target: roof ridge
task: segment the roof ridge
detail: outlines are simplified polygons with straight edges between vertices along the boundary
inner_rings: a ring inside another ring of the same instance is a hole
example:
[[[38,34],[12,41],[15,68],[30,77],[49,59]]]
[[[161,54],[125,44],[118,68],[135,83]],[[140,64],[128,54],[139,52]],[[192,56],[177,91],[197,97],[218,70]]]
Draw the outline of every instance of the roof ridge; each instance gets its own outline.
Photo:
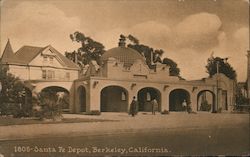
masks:
[[[37,46],[25,45],[21,46],[24,47],[28,47],[41,48],[45,48],[43,47]]]

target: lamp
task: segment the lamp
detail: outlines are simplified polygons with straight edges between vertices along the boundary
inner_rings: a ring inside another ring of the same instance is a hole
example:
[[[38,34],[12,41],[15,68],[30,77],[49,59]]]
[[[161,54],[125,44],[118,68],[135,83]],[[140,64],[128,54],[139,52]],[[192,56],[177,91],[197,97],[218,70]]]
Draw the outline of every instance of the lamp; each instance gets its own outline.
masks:
[[[132,83],[131,85],[131,89],[135,88],[133,87],[136,86],[136,83]]]
[[[194,86],[192,89],[192,93],[193,92],[199,87]]]
[[[163,90],[165,91],[169,86],[170,85],[164,85]]]
[[[95,89],[96,85],[100,82],[98,81],[94,81],[93,86]]]

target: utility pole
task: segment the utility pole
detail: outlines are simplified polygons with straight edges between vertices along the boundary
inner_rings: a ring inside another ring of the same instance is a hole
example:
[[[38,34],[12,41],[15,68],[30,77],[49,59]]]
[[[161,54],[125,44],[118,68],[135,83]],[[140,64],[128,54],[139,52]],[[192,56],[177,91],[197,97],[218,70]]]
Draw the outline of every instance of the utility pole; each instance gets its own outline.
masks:
[[[212,113],[216,113],[218,108],[218,103],[219,105],[218,100],[219,102],[218,96],[219,94],[218,89],[218,85],[219,81],[218,83],[219,79],[218,81],[219,73],[219,61],[216,61],[216,103],[214,103],[213,102]]]
[[[219,82],[219,61],[216,61],[216,75],[217,73],[216,80],[216,94],[217,92],[216,97],[216,109],[214,111],[216,112],[218,110],[219,102],[219,86],[218,88]]]

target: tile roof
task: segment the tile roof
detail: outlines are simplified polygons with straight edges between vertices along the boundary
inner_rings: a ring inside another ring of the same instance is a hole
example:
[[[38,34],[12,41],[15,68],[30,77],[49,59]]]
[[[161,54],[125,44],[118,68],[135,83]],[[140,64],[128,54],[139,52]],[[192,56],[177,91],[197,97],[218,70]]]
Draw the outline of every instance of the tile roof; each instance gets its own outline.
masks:
[[[135,61],[139,59],[140,60],[144,62],[145,62],[145,60],[144,58],[140,53],[133,49],[126,47],[115,47],[117,48],[113,48],[107,51],[102,55],[101,60],[108,60],[108,58],[112,57],[119,60],[119,61],[124,63],[124,66],[131,66]]]

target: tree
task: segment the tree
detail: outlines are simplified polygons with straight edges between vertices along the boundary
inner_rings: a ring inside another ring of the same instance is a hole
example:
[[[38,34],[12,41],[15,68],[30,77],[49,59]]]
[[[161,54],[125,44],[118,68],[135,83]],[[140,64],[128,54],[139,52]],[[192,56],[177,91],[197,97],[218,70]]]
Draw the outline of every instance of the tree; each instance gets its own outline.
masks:
[[[179,76],[180,74],[180,70],[177,65],[177,63],[173,61],[173,60],[168,58],[164,58],[163,60],[163,64],[165,64],[169,66],[170,66],[170,67],[169,71],[171,76]]]
[[[156,67],[152,64],[157,62],[161,63],[166,64],[169,66],[170,66],[170,75],[173,76],[179,76],[180,72],[180,70],[177,66],[177,63],[172,60],[168,58],[161,59],[164,52],[162,49],[155,49],[146,45],[140,44],[138,39],[135,37],[131,35],[127,35],[129,36],[127,37],[131,43],[127,46],[135,50],[141,54],[141,55],[145,56],[147,65],[150,67],[148,68],[152,68]]]
[[[212,55],[212,57],[208,58],[206,67],[207,71],[207,72],[211,78],[214,74],[218,73],[217,72],[217,63],[218,65],[218,72],[221,73],[225,74],[228,78],[235,80],[236,80],[237,75],[236,72],[230,64],[226,61],[227,59],[228,58],[224,59],[219,57],[215,57],[215,59]]]
[[[62,104],[61,100],[63,100],[59,98],[58,93],[56,90],[48,90],[44,91],[41,91],[37,96],[37,102],[41,108],[39,115],[41,119],[52,119],[58,121],[56,120],[61,120],[62,116]]]
[[[96,41],[91,38],[84,35],[83,33],[77,31],[72,34],[70,34],[70,38],[74,43],[74,41],[80,43],[81,45],[81,46],[77,51],[69,52],[65,52],[65,56],[71,60],[78,63],[80,65],[88,65],[91,60],[95,60],[100,66],[100,59],[101,55],[105,52],[103,44],[100,43]],[[76,60],[77,58],[77,62]]]
[[[0,114],[2,115],[6,115],[11,114],[17,117],[26,115],[27,113],[27,111],[25,111],[25,106],[24,108],[25,102],[25,96],[26,92],[24,84],[19,78],[9,73],[8,72],[8,68],[0,63],[0,81],[2,86],[2,90],[0,92]]]
[[[237,83],[236,88],[236,104],[239,105],[244,105],[248,104],[248,100],[249,101],[247,97],[242,93],[245,91],[247,91],[247,82],[244,82],[243,85],[239,85],[242,83]]]

